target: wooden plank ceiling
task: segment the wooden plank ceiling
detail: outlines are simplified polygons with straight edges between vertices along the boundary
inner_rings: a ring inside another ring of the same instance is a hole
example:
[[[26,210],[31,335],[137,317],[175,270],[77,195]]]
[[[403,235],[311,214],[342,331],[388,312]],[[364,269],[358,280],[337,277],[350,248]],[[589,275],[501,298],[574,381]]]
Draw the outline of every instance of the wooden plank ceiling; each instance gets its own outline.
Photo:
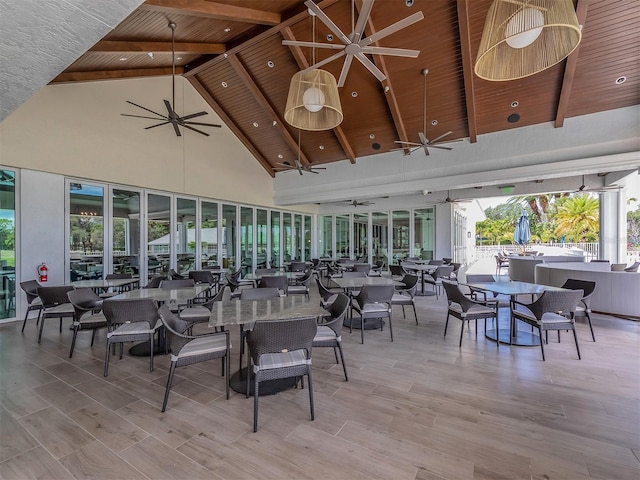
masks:
[[[379,41],[379,46],[421,50],[417,59],[386,56],[369,57],[389,77],[381,83],[358,62],[353,62],[344,86],[340,90],[344,120],[337,129],[321,132],[300,132],[300,149],[298,145],[298,131],[284,122],[284,111],[290,79],[299,70],[336,52],[332,50],[282,46],[282,39],[327,42],[330,32],[322,22],[312,20],[302,0],[149,0],[52,81],[56,83],[171,74],[171,32],[167,23],[175,22],[176,73],[184,75],[273,177],[278,162],[293,162],[298,156],[303,164],[343,161],[367,161],[364,157],[396,148],[395,140],[418,142],[424,119],[422,69],[427,68],[427,138],[434,138],[452,130],[447,139],[467,138],[476,143],[478,135],[552,121],[560,128],[566,118],[638,104],[640,99],[638,33],[640,29],[640,3],[636,0],[576,0],[576,10],[584,31],[580,48],[565,61],[537,75],[509,82],[489,82],[476,77],[473,70],[486,15],[493,0],[378,0],[373,7],[364,35],[370,35],[420,10],[425,19]],[[349,34],[363,0],[324,0],[316,3],[341,30]],[[341,58],[322,67],[338,77],[345,58]],[[514,113],[520,117],[514,124],[506,120]],[[625,75],[624,84],[615,81]]]

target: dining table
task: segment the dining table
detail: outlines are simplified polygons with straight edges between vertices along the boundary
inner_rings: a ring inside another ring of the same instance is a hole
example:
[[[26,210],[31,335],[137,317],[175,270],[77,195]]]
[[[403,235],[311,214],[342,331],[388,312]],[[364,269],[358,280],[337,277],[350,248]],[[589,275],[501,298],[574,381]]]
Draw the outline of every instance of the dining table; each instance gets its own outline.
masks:
[[[518,327],[518,322],[511,313],[516,307],[515,302],[518,296],[525,295],[533,297],[540,295],[546,291],[560,291],[567,290],[560,287],[517,281],[496,281],[494,282],[472,282],[463,284],[474,289],[491,292],[495,294],[509,296],[510,300],[510,306],[508,326],[504,327],[500,327],[500,319],[496,317],[496,328],[486,330],[486,337],[493,340],[502,343],[519,346],[539,346],[541,341],[539,336],[532,331],[524,331]]]
[[[260,321],[292,320],[313,317],[319,319],[328,314],[315,300],[311,301],[304,296],[298,295],[294,295],[269,299],[251,300],[230,299],[226,295],[221,302],[214,302],[208,325],[209,329],[224,328],[235,325],[241,326],[245,330],[251,330],[254,323]],[[295,379],[279,379],[260,383],[260,395],[271,395],[295,386]],[[230,379],[230,386],[236,392],[246,394],[247,390],[247,376],[250,372],[247,366],[233,373]],[[249,381],[249,395],[253,395],[254,383]]]
[[[132,278],[128,279],[117,279],[109,280],[101,279],[79,280],[69,283],[76,288],[90,288],[98,293],[112,289],[120,289],[124,287],[133,288],[139,283],[139,278]]]
[[[425,274],[430,274],[434,272],[438,267],[438,265],[432,265],[421,263],[417,263],[403,262],[402,266],[405,270],[409,271],[413,271],[420,272],[421,276],[421,287],[420,291],[416,291],[415,295],[422,296],[432,296],[437,294],[433,291],[425,291]]]

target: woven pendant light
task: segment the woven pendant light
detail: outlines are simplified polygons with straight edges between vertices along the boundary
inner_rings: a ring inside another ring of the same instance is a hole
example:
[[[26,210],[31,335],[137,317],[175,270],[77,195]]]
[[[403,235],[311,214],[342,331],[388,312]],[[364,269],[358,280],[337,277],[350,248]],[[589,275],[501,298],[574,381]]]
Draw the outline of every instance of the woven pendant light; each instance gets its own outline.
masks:
[[[512,80],[529,76],[549,68],[563,60],[580,45],[581,31],[575,12],[572,0],[494,0],[487,15],[474,71],[481,78],[492,81],[501,81]]]
[[[308,71],[302,71],[295,74],[291,80],[284,116],[285,120],[294,127],[304,130],[317,131],[333,129],[341,123],[343,118],[338,89],[335,77],[329,72],[319,69],[315,69]]]

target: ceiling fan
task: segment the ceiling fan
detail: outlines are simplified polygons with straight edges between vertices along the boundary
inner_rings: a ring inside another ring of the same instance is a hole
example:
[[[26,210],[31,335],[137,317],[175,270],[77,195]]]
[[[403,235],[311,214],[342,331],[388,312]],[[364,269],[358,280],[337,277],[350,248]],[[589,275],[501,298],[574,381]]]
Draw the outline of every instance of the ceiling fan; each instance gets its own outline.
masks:
[[[374,205],[374,202],[367,201],[359,202],[356,200],[347,200],[345,201],[355,207],[364,206]]]
[[[457,142],[461,140],[452,140],[440,142],[441,139],[453,133],[449,131],[430,141],[427,137],[427,77],[429,70],[424,68],[421,72],[424,78],[424,107],[423,132],[418,133],[420,143],[404,141],[396,141],[393,143],[401,144],[403,147],[392,149],[392,151],[405,150],[409,149],[408,153],[404,154],[409,155],[418,149],[422,148],[427,156],[430,154],[428,148],[433,148],[447,150],[451,150],[453,148],[439,145],[443,143]]]
[[[370,46],[375,42],[423,19],[423,12],[417,12],[367,37],[364,37],[364,30],[375,0],[364,0],[358,16],[357,23],[352,28],[351,34],[347,35],[311,0],[307,0],[305,4],[311,12],[321,20],[342,44],[311,42],[288,40],[281,41],[283,45],[331,49],[340,51],[310,66],[302,71],[307,71],[316,69],[337,59],[345,56],[345,60],[337,83],[338,87],[343,87],[353,59],[357,59],[366,68],[380,81],[384,81],[387,77],[365,54],[388,55],[415,58],[419,55],[420,51],[407,49]]]
[[[447,197],[441,200],[436,201],[435,203],[439,204],[456,203],[467,203],[472,202],[472,199],[454,198],[453,199],[450,195],[450,190],[447,190]],[[427,195],[433,192],[424,191],[423,194]]]
[[[618,185],[605,186],[592,188],[585,184],[585,175],[582,175],[582,183],[578,189],[573,193],[578,193],[582,192],[589,193],[602,193],[608,191],[616,190],[620,190],[622,187]]]
[[[317,167],[316,161],[308,165],[303,165],[300,159],[300,129],[298,129],[298,157],[294,161],[293,165],[289,162],[278,162],[276,169],[278,171],[297,171],[301,176],[305,172],[313,173],[318,174],[318,170],[326,170],[326,167]]]
[[[161,122],[144,128],[149,129],[164,125],[171,124],[173,127],[177,136],[182,136],[179,126],[188,129],[209,137],[209,134],[197,128],[192,125],[198,126],[221,127],[221,125],[208,123],[190,121],[190,119],[209,114],[203,111],[188,115],[180,116],[175,112],[175,53],[174,42],[176,23],[170,22],[168,26],[172,31],[172,102],[164,100],[167,111],[166,115],[161,114],[133,102],[127,100],[128,103],[156,115],[155,117],[127,114],[120,114],[123,116],[142,118]]]

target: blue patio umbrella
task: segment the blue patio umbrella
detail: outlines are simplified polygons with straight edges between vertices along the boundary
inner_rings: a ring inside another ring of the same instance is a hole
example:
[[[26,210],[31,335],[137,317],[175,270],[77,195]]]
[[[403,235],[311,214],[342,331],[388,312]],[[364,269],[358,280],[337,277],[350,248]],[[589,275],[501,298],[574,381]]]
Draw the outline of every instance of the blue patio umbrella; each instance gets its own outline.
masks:
[[[516,224],[514,235],[514,243],[521,245],[526,245],[529,241],[531,236],[528,213],[525,211],[523,211]]]

